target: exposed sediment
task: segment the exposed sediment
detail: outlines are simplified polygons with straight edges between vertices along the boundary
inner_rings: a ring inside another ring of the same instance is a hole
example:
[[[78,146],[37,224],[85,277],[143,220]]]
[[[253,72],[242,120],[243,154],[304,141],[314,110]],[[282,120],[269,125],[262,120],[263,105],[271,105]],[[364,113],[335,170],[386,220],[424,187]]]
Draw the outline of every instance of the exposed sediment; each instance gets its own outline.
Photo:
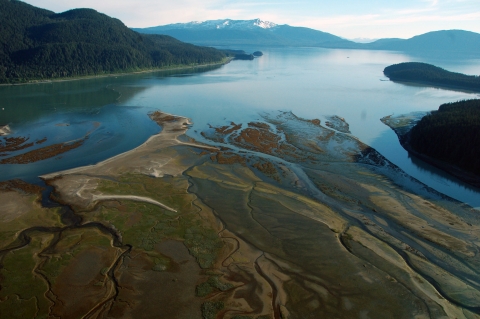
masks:
[[[85,138],[83,139],[71,142],[60,143],[51,145],[38,149],[34,150],[18,155],[10,157],[0,160],[0,164],[26,164],[35,162],[43,160],[57,156],[79,147],[83,145],[85,141]]]
[[[233,319],[300,318],[480,318],[479,215],[468,207],[438,194],[413,180],[402,185],[406,175],[375,151],[348,134],[322,126],[320,121],[302,119],[285,112],[264,115],[263,121],[206,128],[202,136],[223,145],[221,149],[178,138],[188,130],[189,119],[156,111],[149,116],[162,126],[162,131],[137,148],[98,164],[42,176],[55,190],[53,196],[57,201],[68,205],[79,218],[74,226],[66,226],[47,209],[35,206],[33,193],[27,196],[23,187],[6,184],[0,195],[25,203],[25,215],[10,215],[2,231],[3,254],[0,284],[0,310],[10,314],[21,307],[28,313],[41,313],[47,316],[120,317],[217,318]],[[49,231],[30,231],[28,244],[18,245],[18,236],[29,222]],[[17,286],[12,286],[15,273],[29,272],[34,276],[22,278]],[[38,306],[28,303],[35,297]],[[423,188],[421,195],[413,192]]]

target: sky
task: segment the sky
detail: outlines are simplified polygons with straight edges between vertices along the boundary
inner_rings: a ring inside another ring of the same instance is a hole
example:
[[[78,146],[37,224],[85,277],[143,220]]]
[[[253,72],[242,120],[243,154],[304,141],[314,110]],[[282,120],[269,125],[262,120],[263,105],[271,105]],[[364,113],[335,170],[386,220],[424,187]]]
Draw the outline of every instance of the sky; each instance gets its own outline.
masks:
[[[176,23],[222,19],[246,20],[258,18],[276,23],[307,27],[350,39],[406,38],[431,31],[454,29],[460,29],[480,33],[480,0],[474,0],[318,0],[285,1],[281,0],[244,0],[240,1],[226,0],[86,0],[79,1],[51,0],[25,0],[29,4],[56,12],[62,12],[76,7],[91,8],[121,20],[129,27],[148,27]]]

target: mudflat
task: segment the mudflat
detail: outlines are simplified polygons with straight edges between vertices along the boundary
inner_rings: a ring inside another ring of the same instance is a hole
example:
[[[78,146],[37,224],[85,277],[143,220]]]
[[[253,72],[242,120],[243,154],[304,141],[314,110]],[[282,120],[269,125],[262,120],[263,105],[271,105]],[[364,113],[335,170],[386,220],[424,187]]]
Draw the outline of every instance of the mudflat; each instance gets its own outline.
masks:
[[[348,134],[348,122],[332,117],[330,127],[322,126],[319,120],[302,119],[289,112],[264,113],[262,121],[205,128],[201,135],[212,145],[201,144],[185,136],[190,119],[157,111],[149,115],[163,130],[135,149],[94,165],[42,176],[55,190],[52,196],[63,208],[41,208],[35,201],[39,193],[11,187],[0,192],[1,199],[23,205],[24,214],[12,214],[9,204],[0,208],[3,220],[0,280],[0,311],[10,317],[73,316],[88,318],[202,318],[206,319],[331,318],[480,318],[480,262],[479,251],[480,215],[470,207],[439,194],[407,175],[373,149]]]

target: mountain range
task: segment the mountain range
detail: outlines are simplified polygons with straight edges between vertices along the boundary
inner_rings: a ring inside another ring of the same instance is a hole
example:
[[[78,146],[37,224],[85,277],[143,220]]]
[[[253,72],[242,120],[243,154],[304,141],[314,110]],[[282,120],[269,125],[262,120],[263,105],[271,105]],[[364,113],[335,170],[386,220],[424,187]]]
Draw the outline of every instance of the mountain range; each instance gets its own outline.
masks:
[[[312,46],[330,48],[407,51],[412,52],[458,52],[474,54],[480,53],[480,34],[462,30],[449,30],[435,31],[423,34],[407,39],[392,38],[380,39],[370,43],[360,43],[351,41],[332,34],[304,27],[297,27],[286,25],[281,25],[259,19],[247,20],[238,20],[224,19],[222,20],[212,20],[201,22],[179,23],[146,28],[133,28],[138,32],[148,34],[162,34],[169,35],[183,41],[199,45],[216,46],[242,45],[283,46]]]
[[[250,20],[234,20],[226,19],[224,20],[212,20],[201,22],[179,23],[147,28],[134,28],[135,31],[146,34],[162,34],[169,35],[182,41],[195,44],[208,45],[212,46],[235,45],[308,46],[317,46],[324,43],[333,44],[346,45],[351,42],[341,38],[332,34],[302,27],[294,27],[287,25],[278,25],[274,23],[258,19]]]

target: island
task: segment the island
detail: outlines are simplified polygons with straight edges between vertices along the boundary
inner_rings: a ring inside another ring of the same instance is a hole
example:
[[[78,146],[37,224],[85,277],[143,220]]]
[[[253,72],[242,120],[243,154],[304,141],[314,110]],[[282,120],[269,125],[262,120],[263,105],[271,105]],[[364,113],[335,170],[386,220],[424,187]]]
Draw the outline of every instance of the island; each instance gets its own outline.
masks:
[[[388,66],[384,69],[384,73],[390,80],[398,82],[406,82],[432,85],[442,87],[453,88],[479,92],[480,90],[480,76],[468,75],[448,71],[436,66],[430,64],[417,62],[406,62]]]
[[[474,99],[442,104],[438,110],[417,118],[405,116],[395,117],[386,117],[381,120],[393,129],[398,135],[401,145],[409,152],[427,162],[448,172],[473,186],[480,187],[480,99]]]

